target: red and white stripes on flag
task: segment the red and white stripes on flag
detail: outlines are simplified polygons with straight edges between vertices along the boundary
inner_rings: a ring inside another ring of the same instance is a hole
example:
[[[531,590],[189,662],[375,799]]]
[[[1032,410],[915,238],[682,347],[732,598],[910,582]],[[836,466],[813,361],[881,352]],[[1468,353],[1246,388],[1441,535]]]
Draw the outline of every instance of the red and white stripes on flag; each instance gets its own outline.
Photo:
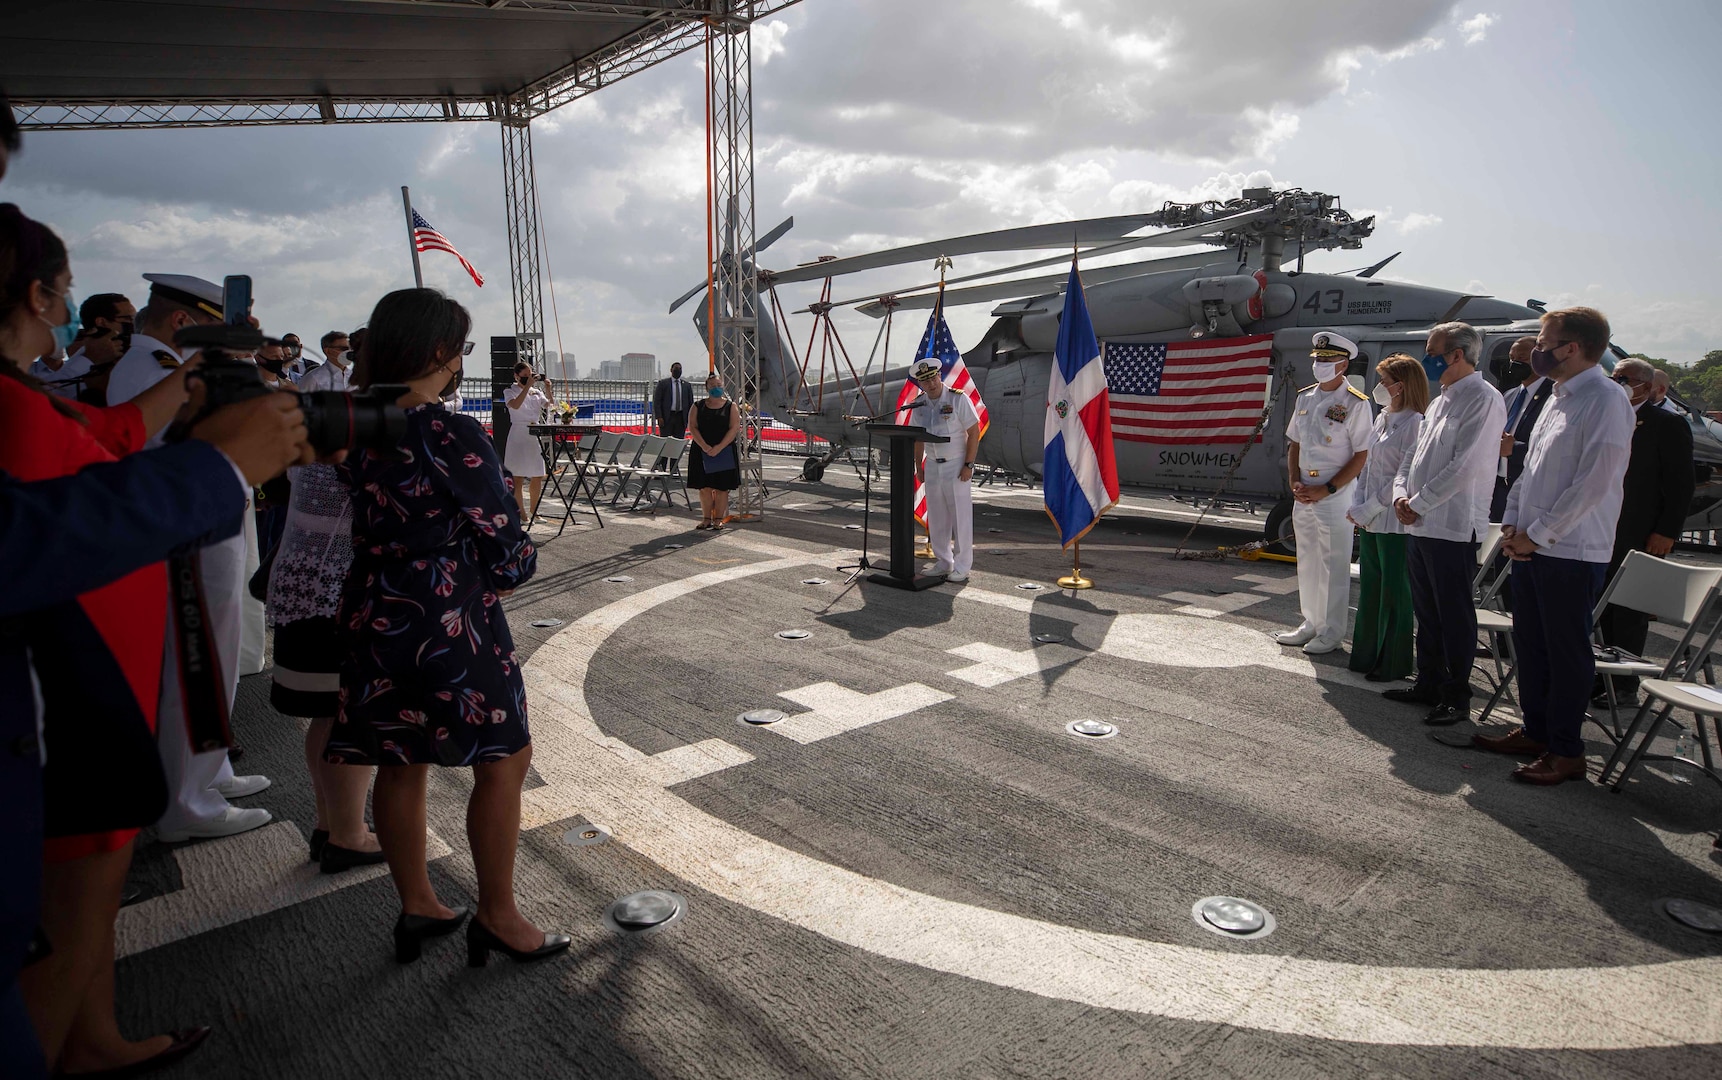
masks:
[[[1103,358],[1111,402],[1112,435],[1114,439],[1161,444],[1212,444],[1248,442],[1265,406],[1272,367],[1272,334],[1236,338],[1167,343],[1104,343]]]
[[[436,230],[414,209],[412,213],[412,236],[415,249],[420,252],[435,250],[446,252],[455,256],[474,281],[477,286],[483,287],[484,279],[468,260],[441,234]]]

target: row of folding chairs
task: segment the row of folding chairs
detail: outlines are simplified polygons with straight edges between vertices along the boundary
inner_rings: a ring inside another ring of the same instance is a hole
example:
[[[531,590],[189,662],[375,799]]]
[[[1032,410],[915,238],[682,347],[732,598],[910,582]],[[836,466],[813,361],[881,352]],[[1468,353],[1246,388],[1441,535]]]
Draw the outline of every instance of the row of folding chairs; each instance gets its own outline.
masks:
[[[684,501],[692,507],[678,466],[686,453],[690,439],[605,431],[581,438],[579,452],[583,472],[594,484],[593,490],[600,495],[609,487],[612,508],[627,494],[630,485],[635,485],[633,509],[637,509],[648,492],[652,492],[652,507],[661,500],[673,504],[672,482],[683,483]]]
[[[1611,605],[1646,614],[1659,624],[1682,632],[1666,661],[1656,662],[1603,644],[1599,628],[1594,634],[1596,665],[1608,704],[1608,722],[1591,718],[1615,746],[1598,780],[1606,784],[1619,767],[1611,788],[1618,792],[1633,771],[1645,760],[1696,762],[1649,753],[1649,746],[1668,722],[1677,709],[1692,713],[1695,739],[1702,757],[1701,770],[1721,784],[1710,745],[1711,736],[1722,746],[1722,689],[1716,690],[1712,657],[1722,635],[1722,569],[1689,566],[1636,551],[1630,552],[1606,587],[1593,612],[1593,626],[1599,626],[1604,610]],[[1495,664],[1495,689],[1477,721],[1483,723],[1514,682],[1518,667],[1511,614],[1501,609],[1500,595],[1508,580],[1511,563],[1497,567],[1502,528],[1493,524],[1479,547],[1479,568],[1473,582],[1479,632],[1486,635]],[[1643,700],[1628,726],[1622,728],[1615,678],[1638,677]]]

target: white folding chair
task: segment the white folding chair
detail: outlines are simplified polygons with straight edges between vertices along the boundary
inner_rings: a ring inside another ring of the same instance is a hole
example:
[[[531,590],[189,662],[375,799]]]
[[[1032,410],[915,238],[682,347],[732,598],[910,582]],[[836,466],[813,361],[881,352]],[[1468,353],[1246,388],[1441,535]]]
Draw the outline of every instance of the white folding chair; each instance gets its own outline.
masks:
[[[1512,615],[1499,609],[1499,595],[1509,581],[1511,562],[1496,566],[1503,539],[1503,526],[1491,522],[1479,543],[1477,558],[1478,569],[1473,581],[1473,593],[1478,632],[1487,635],[1488,648],[1495,667],[1494,675],[1495,689],[1476,721],[1480,724],[1485,721],[1511,684],[1516,671],[1517,663],[1512,634]]]
[[[1708,714],[1714,728],[1722,703],[1709,697],[1700,677],[1710,679],[1709,660],[1722,630],[1720,617],[1702,642],[1695,646],[1699,625],[1706,613],[1717,614],[1717,598],[1722,592],[1722,570],[1684,566],[1635,551],[1629,554],[1597,607],[1598,616],[1611,603],[1648,614],[1663,622],[1684,627],[1686,631],[1664,665],[1602,646],[1598,665],[1609,698],[1616,748],[1601,775],[1602,783],[1631,749],[1631,754],[1612,788],[1618,790],[1641,759],[1664,760],[1661,756],[1647,754],[1648,747],[1676,708],[1694,712],[1695,733],[1704,759],[1703,769],[1717,780],[1703,721]],[[1619,734],[1612,678],[1621,675],[1640,675],[1644,699],[1627,731]],[[1648,719],[1651,723],[1634,751],[1631,746]]]
[[[638,453],[634,462],[623,469],[618,494],[618,498],[626,494],[629,483],[639,481],[642,490],[649,480],[664,445],[670,440],[666,437],[653,435],[643,435]],[[638,493],[634,505],[638,505]]]
[[[610,505],[614,507],[625,490],[627,480],[637,468],[644,447],[648,439],[655,438],[636,433],[625,433],[620,436],[621,441],[609,472],[618,481]]]

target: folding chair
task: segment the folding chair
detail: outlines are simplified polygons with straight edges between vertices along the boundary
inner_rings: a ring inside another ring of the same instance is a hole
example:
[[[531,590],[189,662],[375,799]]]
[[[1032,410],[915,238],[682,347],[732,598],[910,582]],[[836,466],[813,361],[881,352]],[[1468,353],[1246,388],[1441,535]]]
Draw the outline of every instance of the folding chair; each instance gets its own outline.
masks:
[[[621,470],[617,499],[625,495],[630,482],[639,481],[643,489],[654,469],[663,447],[669,440],[666,436],[642,435],[639,450],[633,463],[626,466]],[[638,505],[638,495],[634,504]]]
[[[622,444],[623,437],[621,433],[601,431],[598,435],[586,468],[587,476],[592,480],[594,492],[601,492],[603,484],[617,470],[617,456]]]
[[[1503,526],[1492,522],[1478,546],[1478,570],[1473,582],[1474,603],[1479,634],[1488,634],[1488,648],[1495,667],[1494,679],[1495,689],[1476,721],[1482,725],[1511,684],[1517,668],[1517,661],[1512,634],[1513,628],[1511,614],[1498,609],[1499,595],[1509,580],[1511,561],[1497,567],[1496,562],[1503,540]]]
[[[685,479],[674,466],[679,463],[691,440],[686,438],[667,438],[660,439],[661,445],[655,449],[647,446],[641,457],[642,465],[634,471],[633,478],[642,481],[630,510],[637,509],[641,500],[655,483],[661,486],[663,500],[673,507],[673,492],[670,486],[671,479],[683,480],[684,500],[691,509],[691,500],[687,497]],[[654,511],[658,504],[658,496],[654,496],[651,507]]]
[[[609,476],[616,480],[616,489],[609,504],[614,507],[625,490],[627,480],[636,469],[647,440],[657,438],[634,433],[625,433],[620,436],[621,440],[612,463],[607,470]]]
[[[1613,711],[1612,676],[1622,674],[1661,674],[1640,682],[1645,697],[1627,731],[1616,739],[1616,749],[1598,779],[1603,783],[1629,750],[1648,719],[1650,724],[1612,786],[1616,792],[1641,760],[1685,760],[1647,753],[1649,745],[1677,707],[1694,713],[1694,732],[1704,757],[1703,771],[1719,782],[1703,722],[1708,715],[1715,729],[1722,712],[1722,696],[1711,690],[1715,680],[1709,662],[1722,631],[1721,617],[1698,646],[1692,644],[1706,611],[1715,614],[1717,596],[1722,592],[1722,571],[1687,567],[1632,551],[1604,597],[1604,603],[1615,603],[1665,618],[1661,611],[1679,612],[1666,618],[1686,624],[1685,635],[1660,670],[1652,663],[1617,651],[1614,659],[1597,664],[1604,671]],[[1614,600],[1610,594],[1631,589],[1632,600]],[[1637,562],[1631,579],[1626,571]]]
[[[1593,614],[1593,624],[1599,625],[1603,613],[1610,604],[1649,615],[1660,623],[1682,629],[1686,632],[1663,665],[1603,644],[1600,628],[1595,631],[1598,674],[1602,676],[1610,717],[1608,736],[1618,744],[1622,736],[1614,679],[1620,675],[1671,680],[1683,675],[1699,621],[1722,588],[1722,570],[1684,566],[1632,550],[1609,583]]]

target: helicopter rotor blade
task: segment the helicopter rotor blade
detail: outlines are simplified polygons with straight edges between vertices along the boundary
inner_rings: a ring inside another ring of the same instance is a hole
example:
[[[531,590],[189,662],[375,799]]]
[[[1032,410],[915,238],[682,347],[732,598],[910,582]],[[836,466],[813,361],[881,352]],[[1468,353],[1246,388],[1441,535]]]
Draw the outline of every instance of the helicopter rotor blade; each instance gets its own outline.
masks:
[[[1359,272],[1357,276],[1361,278],[1370,278],[1397,258],[1403,252],[1396,252],[1386,258]]]
[[[1061,293],[1068,281],[1068,273],[1059,273],[944,291],[944,302],[948,307]],[[1196,269],[1214,262],[1220,255],[1214,251],[1186,254],[1082,270],[1081,275],[1085,287],[1161,272]],[[892,297],[898,310],[932,309],[938,298],[936,291],[907,297]],[[875,318],[883,317],[888,307],[880,299],[858,305],[856,310]]]
[[[1077,220],[1000,230],[928,242],[838,259],[775,273],[774,282],[780,284],[819,279],[918,261],[929,261],[941,255],[952,256],[1043,247],[1066,248],[1073,243],[1092,243],[1120,239],[1137,230],[1155,223],[1160,212]]]
[[[764,251],[788,232],[795,224],[792,216],[780,223],[757,241],[743,256],[744,261],[752,258],[759,252]],[[707,284],[702,280],[670,304],[668,311],[672,315],[682,305],[705,290]]]
[[[1081,252],[1084,259],[1145,247],[1163,246],[1174,247],[1206,242],[1209,234],[1239,227],[1272,214],[1273,207],[1265,207],[1199,224],[1091,247]],[[976,281],[1011,273],[1064,263],[1070,256],[1061,255],[947,280],[946,286],[959,282]],[[902,293],[914,293],[937,287],[937,281],[887,293],[876,293],[839,302],[846,305],[875,300],[884,295],[898,296],[900,306],[904,306]],[[1213,253],[1200,253],[1197,266],[1213,260]]]

